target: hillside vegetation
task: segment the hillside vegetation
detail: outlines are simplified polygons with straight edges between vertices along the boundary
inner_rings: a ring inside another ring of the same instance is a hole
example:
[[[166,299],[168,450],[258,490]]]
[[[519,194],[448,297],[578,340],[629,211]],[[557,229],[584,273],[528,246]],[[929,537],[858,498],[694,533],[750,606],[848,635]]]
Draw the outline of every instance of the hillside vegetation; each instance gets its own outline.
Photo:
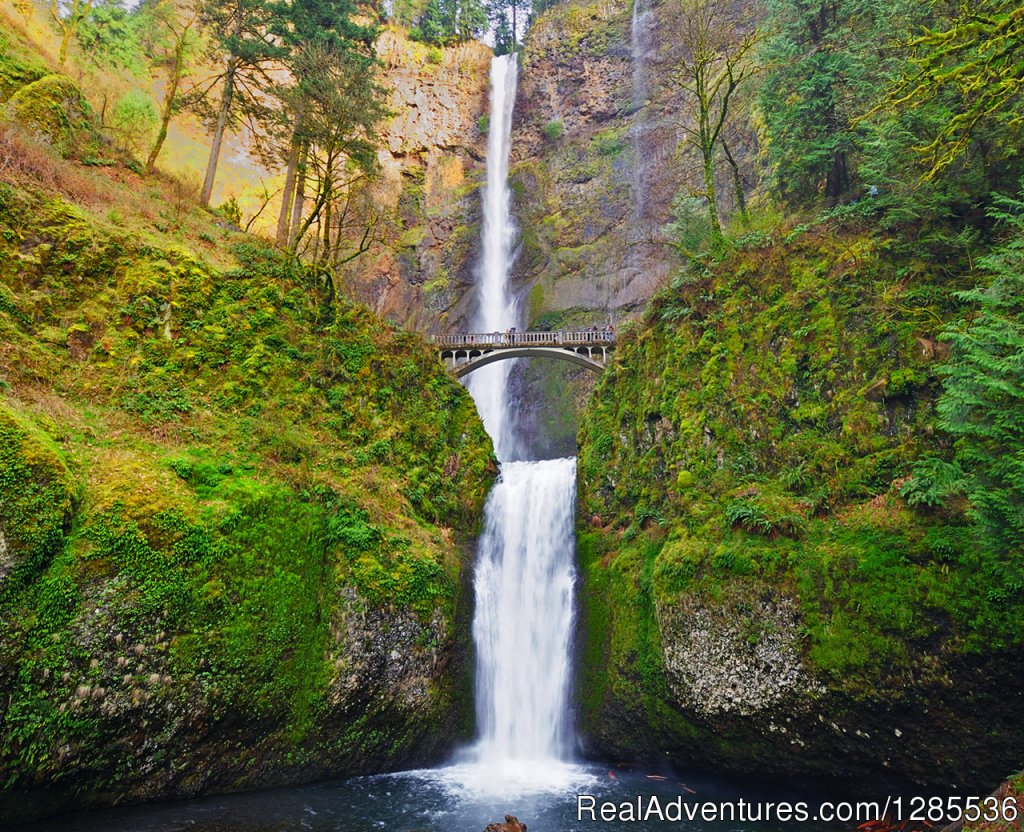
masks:
[[[140,176],[94,132],[89,108],[69,78],[35,71],[30,58],[6,52],[9,118],[0,131],[0,310],[0,688],[0,791],[5,821],[75,805],[234,790],[386,768],[430,758],[467,727],[464,664],[454,646],[464,638],[463,545],[473,535],[493,469],[490,445],[469,398],[418,337],[395,330],[335,293],[332,278],[239,232],[228,219],[200,210],[174,180]]]
[[[711,59],[757,79],[732,115],[732,129],[756,129],[767,173],[720,227],[713,215],[714,187],[679,198],[671,240],[689,263],[626,333],[582,420],[579,459],[586,643],[579,689],[591,747],[616,758],[639,747],[651,758],[781,774],[802,773],[990,788],[1021,765],[1021,710],[1015,682],[1024,666],[1024,387],[1024,331],[1020,136],[1019,55],[1024,48],[1019,7],[997,0],[974,5],[768,2],[736,32],[718,3],[695,0],[687,6],[711,21]],[[692,95],[712,124],[726,104]],[[990,84],[987,112],[971,90]],[[726,159],[717,146],[705,155],[713,167]],[[693,86],[685,56],[676,69]],[[738,52],[753,37],[758,49]]]

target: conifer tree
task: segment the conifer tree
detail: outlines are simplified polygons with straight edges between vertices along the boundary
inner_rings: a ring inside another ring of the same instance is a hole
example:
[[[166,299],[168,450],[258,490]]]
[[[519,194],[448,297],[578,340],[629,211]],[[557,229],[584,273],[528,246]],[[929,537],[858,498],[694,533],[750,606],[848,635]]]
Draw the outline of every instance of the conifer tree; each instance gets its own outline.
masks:
[[[268,72],[273,61],[282,59],[285,54],[284,48],[274,43],[270,34],[272,6],[267,0],[206,0],[200,10],[214,47],[223,61],[220,71],[209,78],[189,96],[189,104],[200,113],[212,128],[212,141],[200,197],[201,204],[207,205],[212,195],[224,134],[227,128],[244,120],[253,127],[266,116],[266,94],[272,84]],[[213,90],[219,90],[219,100],[213,101]]]
[[[307,169],[310,153],[324,136],[318,135],[317,124],[323,124],[321,114],[332,105],[325,97],[326,86],[320,77],[321,70],[329,73],[334,65],[342,65],[365,90],[349,87],[352,103],[380,98],[372,70],[378,65],[373,49],[377,31],[376,25],[356,21],[357,10],[353,0],[279,0],[274,3],[274,34],[287,52],[286,62],[293,78],[292,85],[279,87],[277,93],[283,105],[280,115],[281,125],[286,128],[285,153],[287,161],[285,182],[278,222],[276,240],[279,247],[295,249],[304,208]],[[358,132],[369,133],[380,113],[367,109],[368,121],[343,122]],[[309,55],[321,55],[325,63],[321,68]],[[336,135],[331,141],[336,142],[341,139]]]
[[[938,404],[940,425],[957,439],[957,460],[968,475],[967,494],[987,540],[1000,552],[1024,553],[1024,200],[999,198],[991,215],[1009,228],[1013,238],[982,261],[982,266],[996,277],[989,287],[961,294],[961,298],[978,304],[977,316],[945,333],[953,347],[952,357],[945,369],[944,392]],[[1024,589],[1024,575],[1019,558],[1017,564],[1018,589]]]

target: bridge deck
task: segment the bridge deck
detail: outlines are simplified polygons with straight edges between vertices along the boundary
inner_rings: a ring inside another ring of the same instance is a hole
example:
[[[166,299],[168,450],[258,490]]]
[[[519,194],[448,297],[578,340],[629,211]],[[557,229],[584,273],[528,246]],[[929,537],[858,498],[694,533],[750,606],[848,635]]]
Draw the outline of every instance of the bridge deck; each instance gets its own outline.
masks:
[[[446,335],[435,335],[432,339],[434,345],[442,349],[496,349],[527,346],[536,347],[562,347],[585,346],[608,347],[614,343],[614,331],[606,329],[594,330],[544,332],[538,331],[477,333],[469,333]]]

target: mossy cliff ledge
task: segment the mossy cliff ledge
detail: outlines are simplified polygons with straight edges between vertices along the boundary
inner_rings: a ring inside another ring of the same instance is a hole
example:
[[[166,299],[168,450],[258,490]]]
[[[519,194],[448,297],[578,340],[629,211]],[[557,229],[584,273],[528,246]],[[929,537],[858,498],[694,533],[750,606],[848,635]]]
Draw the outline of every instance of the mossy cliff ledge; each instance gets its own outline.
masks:
[[[337,299],[319,277],[227,229],[217,230],[216,267],[181,241],[28,189],[0,184],[0,824],[71,808],[250,789],[419,764],[434,759],[469,730],[468,679],[460,648],[468,628],[462,568],[494,470],[491,448],[469,397],[418,338],[392,329],[361,307]]]
[[[1024,761],[1024,701],[1017,682],[1024,671],[1024,598],[1010,558],[985,544],[965,499],[913,500],[914,460],[951,455],[951,441],[937,427],[936,399],[950,348],[937,336],[960,314],[953,292],[980,280],[964,263],[943,270],[901,252],[898,241],[854,227],[825,224],[734,251],[716,267],[694,268],[654,299],[644,320],[627,328],[586,412],[579,436],[580,550],[584,634],[579,684],[584,729],[591,751],[615,759],[667,760],[752,775],[831,776],[883,786],[904,778],[937,787],[989,790]]]

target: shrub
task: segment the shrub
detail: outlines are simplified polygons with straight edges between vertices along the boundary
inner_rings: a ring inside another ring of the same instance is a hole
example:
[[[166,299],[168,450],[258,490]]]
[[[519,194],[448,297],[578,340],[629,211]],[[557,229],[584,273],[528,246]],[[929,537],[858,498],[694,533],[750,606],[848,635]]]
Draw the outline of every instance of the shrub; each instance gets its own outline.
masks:
[[[141,90],[133,89],[118,100],[112,111],[112,127],[118,146],[126,152],[138,156],[150,141],[158,125],[159,118],[156,108],[150,96]]]
[[[564,133],[564,126],[561,120],[550,120],[543,128],[542,131],[546,139],[550,141],[557,141]]]

